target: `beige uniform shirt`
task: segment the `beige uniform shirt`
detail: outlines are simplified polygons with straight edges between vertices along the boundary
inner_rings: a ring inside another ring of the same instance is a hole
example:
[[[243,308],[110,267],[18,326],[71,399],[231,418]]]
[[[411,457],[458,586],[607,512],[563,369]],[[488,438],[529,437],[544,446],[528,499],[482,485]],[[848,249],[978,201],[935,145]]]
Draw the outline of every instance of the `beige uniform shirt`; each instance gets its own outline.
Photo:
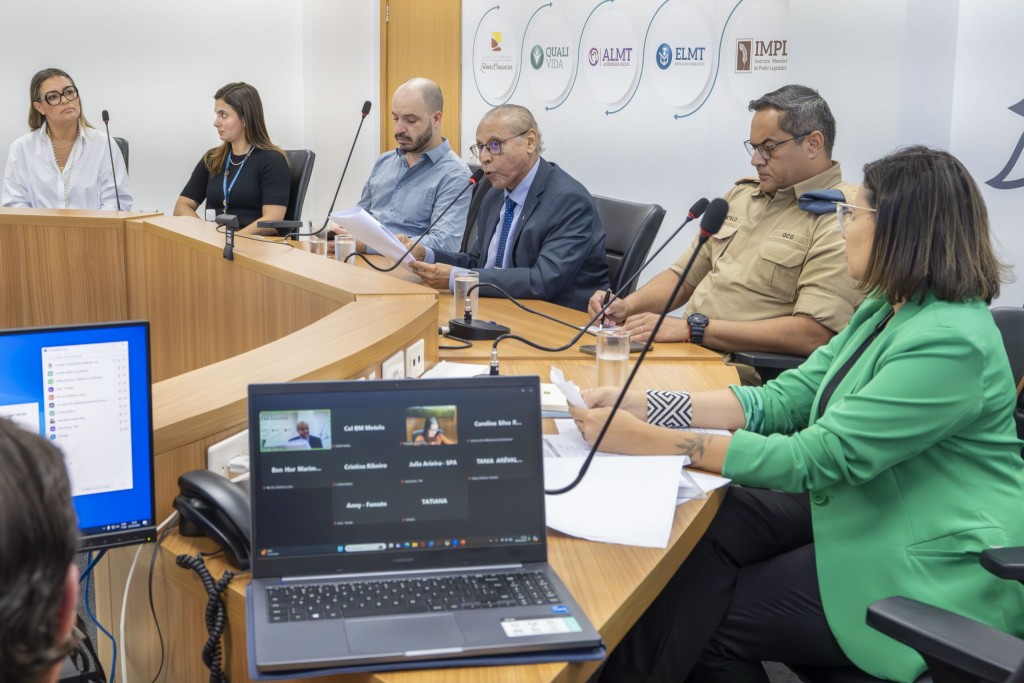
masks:
[[[727,219],[720,230],[698,254],[686,281],[695,289],[686,307],[688,313],[703,312],[710,320],[751,321],[801,314],[808,315],[835,333],[846,327],[862,296],[847,273],[844,243],[835,212],[818,215],[801,210],[796,200],[800,195],[811,190],[838,189],[852,202],[857,187],[843,182],[839,163],[834,161],[830,169],[790,188],[778,190],[773,197],[761,192],[756,178],[741,178],[725,197],[729,204]],[[680,275],[696,245],[696,241],[670,268]]]

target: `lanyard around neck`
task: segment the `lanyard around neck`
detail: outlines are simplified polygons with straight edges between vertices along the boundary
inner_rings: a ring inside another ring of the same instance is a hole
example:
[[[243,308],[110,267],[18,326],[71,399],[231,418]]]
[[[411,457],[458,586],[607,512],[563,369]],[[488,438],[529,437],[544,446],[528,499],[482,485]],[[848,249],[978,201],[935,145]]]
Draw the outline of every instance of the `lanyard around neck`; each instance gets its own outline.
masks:
[[[235,183],[240,175],[243,168],[254,148],[252,144],[239,166],[229,186],[227,182],[228,171],[232,162],[232,155],[230,149],[225,162],[224,171],[222,179],[223,205],[225,214],[228,209],[229,197]]]

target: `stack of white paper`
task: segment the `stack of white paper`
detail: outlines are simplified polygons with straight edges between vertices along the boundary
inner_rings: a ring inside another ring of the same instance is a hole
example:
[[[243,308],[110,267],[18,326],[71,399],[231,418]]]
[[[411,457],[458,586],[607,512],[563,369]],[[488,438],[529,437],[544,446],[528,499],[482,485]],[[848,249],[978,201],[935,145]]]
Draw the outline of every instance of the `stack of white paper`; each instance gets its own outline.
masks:
[[[674,518],[679,472],[683,465],[682,456],[633,456],[626,458],[594,458],[587,473],[577,487],[564,495],[546,495],[547,526],[567,534],[600,542],[662,548],[667,547]],[[552,489],[564,486],[574,479],[583,463],[583,458],[544,458],[545,488]]]

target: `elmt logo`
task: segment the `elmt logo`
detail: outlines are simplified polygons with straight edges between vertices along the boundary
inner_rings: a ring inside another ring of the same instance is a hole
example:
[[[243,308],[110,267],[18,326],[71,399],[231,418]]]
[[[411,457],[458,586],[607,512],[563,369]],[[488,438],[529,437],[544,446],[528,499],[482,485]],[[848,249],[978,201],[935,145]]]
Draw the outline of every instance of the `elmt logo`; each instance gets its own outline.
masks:
[[[598,64],[600,57],[600,52],[596,47],[592,47],[589,51],[588,56],[589,62],[591,66],[595,66]]]
[[[540,45],[536,45],[531,49],[530,58],[531,64],[533,68],[538,70],[543,66],[544,60],[544,50]]]
[[[659,68],[663,70],[668,69],[672,62],[672,48],[667,43],[663,43],[657,48],[656,55],[656,63]]]
[[[752,40],[748,39],[746,40],[737,40],[736,45],[736,72],[741,73],[751,73]]]
[[[501,32],[492,32],[491,39],[491,51],[497,52],[502,50],[501,49],[502,36]]]

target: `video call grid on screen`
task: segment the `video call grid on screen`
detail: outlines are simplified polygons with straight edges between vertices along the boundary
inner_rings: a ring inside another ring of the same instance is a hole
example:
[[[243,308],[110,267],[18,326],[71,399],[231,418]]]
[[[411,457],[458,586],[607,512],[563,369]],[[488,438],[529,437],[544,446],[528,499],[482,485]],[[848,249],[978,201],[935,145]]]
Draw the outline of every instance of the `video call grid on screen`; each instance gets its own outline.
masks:
[[[148,336],[148,322],[119,323],[0,331],[0,415],[53,442],[64,454],[71,482],[73,499],[85,548],[119,545],[136,530],[144,537],[146,529],[155,527],[152,472],[152,437]]]
[[[520,381],[419,380],[400,382],[349,382],[277,385],[271,393],[250,394],[250,413],[257,422],[259,451],[254,463],[253,487],[260,487],[260,501],[254,521],[254,549],[266,558],[508,545],[540,542],[544,530],[540,428],[539,383],[521,378],[490,378]]]

